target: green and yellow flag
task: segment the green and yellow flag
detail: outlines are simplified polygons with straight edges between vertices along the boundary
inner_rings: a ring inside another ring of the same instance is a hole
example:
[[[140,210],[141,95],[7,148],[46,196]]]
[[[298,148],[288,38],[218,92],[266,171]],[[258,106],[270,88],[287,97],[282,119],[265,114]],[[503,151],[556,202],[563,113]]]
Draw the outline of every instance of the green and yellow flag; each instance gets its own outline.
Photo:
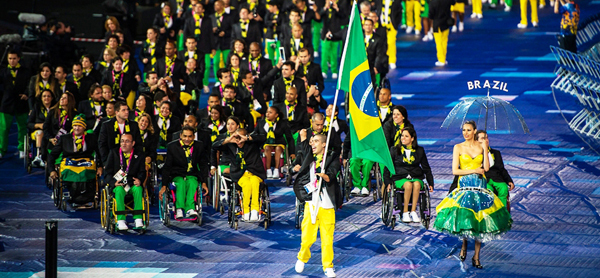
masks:
[[[365,159],[376,162],[385,167],[393,174],[395,173],[389,150],[378,114],[374,93],[374,86],[371,79],[360,18],[357,16],[359,13],[357,5],[355,1],[351,12],[348,34],[344,48],[341,67],[341,75],[338,81],[337,89],[349,93],[347,106],[350,116],[350,130],[352,157]]]

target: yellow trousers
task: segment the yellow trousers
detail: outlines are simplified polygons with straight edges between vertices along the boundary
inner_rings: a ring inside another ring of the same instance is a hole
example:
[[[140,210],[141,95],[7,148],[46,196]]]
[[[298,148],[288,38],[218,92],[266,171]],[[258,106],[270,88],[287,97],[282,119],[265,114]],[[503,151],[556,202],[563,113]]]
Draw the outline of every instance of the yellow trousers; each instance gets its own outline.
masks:
[[[387,32],[387,46],[388,44],[387,50],[387,54],[389,58],[389,64],[395,64],[397,60],[396,53],[397,55],[396,44],[397,30],[393,27],[388,27]]]
[[[447,48],[448,43],[449,29],[442,31],[438,28],[438,30],[435,30],[434,34],[435,45],[436,43],[437,57],[439,62],[444,63],[446,62]]]
[[[472,13],[477,14],[482,14],[482,0],[472,0]]]
[[[310,247],[316,240],[318,231],[320,230],[321,244],[322,262],[323,270],[329,268],[333,268],[333,257],[334,259],[333,245],[335,225],[335,209],[327,209],[319,208],[315,224],[312,223],[309,204],[306,201],[304,213],[304,218],[301,225],[302,234],[301,239],[301,248],[298,254],[298,259],[306,264],[311,257]]]
[[[406,1],[406,10],[407,26],[412,27],[416,30],[417,30],[421,31],[422,27],[420,13],[421,15],[421,5],[419,1],[413,0],[408,0],[410,1]]]
[[[528,0],[530,1],[525,0],[521,0],[520,3],[521,16],[521,20],[520,24],[525,25],[529,24],[528,23],[527,16],[527,3],[529,2],[531,6],[531,21],[539,23],[538,15],[538,11],[537,0]]]
[[[242,189],[243,196],[242,205],[242,209],[244,213],[248,213],[253,210],[260,211],[259,196],[260,183],[262,182],[262,179],[254,175],[247,170],[239,180],[238,183]],[[250,208],[250,210],[246,209]]]

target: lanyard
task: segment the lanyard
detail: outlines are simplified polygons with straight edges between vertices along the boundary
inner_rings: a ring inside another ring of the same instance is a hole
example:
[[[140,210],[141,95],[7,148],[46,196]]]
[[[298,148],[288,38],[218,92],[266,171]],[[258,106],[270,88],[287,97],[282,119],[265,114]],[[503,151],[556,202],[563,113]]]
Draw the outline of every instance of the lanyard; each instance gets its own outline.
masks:
[[[122,88],[123,74],[125,73],[122,71],[119,77],[120,81],[119,79],[119,88]],[[113,83],[115,83],[116,82],[115,75],[114,71],[112,71]]]
[[[132,148],[127,164],[127,169],[126,167],[125,171],[127,174],[130,166],[131,161],[133,158],[133,150]],[[122,150],[123,149],[119,148],[120,160],[121,169],[123,169],[123,157]]]

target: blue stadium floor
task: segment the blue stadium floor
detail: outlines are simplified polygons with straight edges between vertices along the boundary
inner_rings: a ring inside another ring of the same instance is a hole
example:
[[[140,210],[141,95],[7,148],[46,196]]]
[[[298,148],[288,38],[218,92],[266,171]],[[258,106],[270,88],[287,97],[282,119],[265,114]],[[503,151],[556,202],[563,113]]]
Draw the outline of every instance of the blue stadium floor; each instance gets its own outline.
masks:
[[[389,74],[395,103],[405,105],[418,133],[419,143],[425,147],[435,176],[435,190],[432,196],[432,206],[437,205],[446,193],[451,181],[451,156],[453,145],[463,140],[459,130],[443,130],[439,127],[453,105],[464,96],[487,94],[487,90],[468,90],[467,81],[494,80],[506,82],[508,91],[490,90],[490,95],[499,95],[510,101],[521,111],[531,131],[530,135],[491,134],[491,146],[502,151],[505,163],[516,184],[511,194],[513,229],[501,239],[484,244],[481,255],[484,270],[479,270],[459,260],[460,240],[417,225],[398,224],[394,231],[383,226],[380,217],[381,200],[374,204],[372,198],[354,198],[338,212],[334,246],[336,272],[340,277],[597,277],[600,270],[600,184],[599,155],[593,152],[570,130],[557,110],[550,88],[556,63],[550,54],[549,45],[555,45],[560,16],[552,14],[550,6],[540,11],[541,27],[518,30],[519,8],[516,4],[511,13],[485,9],[483,20],[467,19],[464,33],[450,33],[448,65],[445,69],[434,68],[435,46],[433,42],[425,42],[401,33],[398,42],[398,68]],[[281,184],[270,184],[274,222],[268,230],[249,223],[241,223],[237,232],[227,226],[227,217],[205,207],[204,223],[201,227],[188,223],[176,223],[167,229],[160,222],[156,207],[152,207],[150,229],[146,235],[109,235],[101,229],[98,211],[61,212],[55,208],[50,197],[51,193],[43,184],[43,173],[38,169],[28,176],[16,156],[16,128],[12,129],[9,156],[0,162],[0,277],[44,277],[44,220],[51,219],[59,220],[58,269],[60,277],[249,277],[297,276],[294,265],[300,244],[300,231],[294,228],[294,196],[292,190]],[[313,257],[306,266],[304,275],[314,277],[323,276],[319,240],[313,247]],[[582,19],[600,11],[599,1],[581,1]],[[562,109],[579,111],[572,98],[557,94]],[[332,101],[335,83],[330,80],[325,96]],[[474,253],[470,243],[469,258]],[[566,117],[574,115],[566,110]]]

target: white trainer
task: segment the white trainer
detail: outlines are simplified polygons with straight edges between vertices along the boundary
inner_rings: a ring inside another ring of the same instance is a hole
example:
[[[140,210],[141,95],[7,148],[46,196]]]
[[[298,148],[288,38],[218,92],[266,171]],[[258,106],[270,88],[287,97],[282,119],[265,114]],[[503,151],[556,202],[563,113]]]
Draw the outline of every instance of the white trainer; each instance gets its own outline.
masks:
[[[269,179],[273,178],[273,171],[271,169],[267,169],[266,175],[267,177],[267,179]]]
[[[406,33],[409,34],[413,31],[413,27],[409,26],[406,28]]]
[[[336,277],[336,275],[333,268],[327,268],[327,270],[326,268],[324,272],[326,276],[326,277],[330,277],[331,278]]]
[[[350,193],[353,195],[357,195],[360,194],[360,189],[356,187],[354,187],[351,191]]]
[[[332,79],[337,79],[338,78],[338,74],[337,73],[333,73],[332,75]]]
[[[412,218],[412,222],[416,223],[420,223],[421,221],[421,220],[417,212],[416,211],[412,211],[411,213],[410,211],[410,217]]]
[[[247,222],[250,221],[250,213],[245,213],[243,216],[242,220]]]
[[[19,151],[19,158],[22,159],[25,157],[25,152],[23,151]]]
[[[140,228],[144,227],[144,224],[143,219],[135,219],[135,226],[136,228]]]
[[[295,271],[298,273],[302,273],[304,269],[305,263],[300,260],[297,260],[297,261],[295,265]]]
[[[189,217],[197,217],[198,215],[198,214],[195,210],[191,209],[187,211],[186,215]]]
[[[420,30],[415,30],[415,35],[420,35]]]
[[[326,79],[327,79],[327,73],[322,73],[323,78]]]
[[[480,19],[484,18],[483,17],[483,15],[481,14],[477,14],[477,18]]]
[[[511,7],[509,6],[505,6],[504,11],[506,12],[510,12],[511,11]]]
[[[534,22],[536,21],[532,22],[533,27],[538,27],[538,25],[539,27],[538,22]]]
[[[524,29],[528,27],[527,26],[526,24],[522,24],[520,23],[516,26],[520,29]]]
[[[117,223],[117,229],[120,231],[124,231],[128,230],[128,227],[125,220],[118,220]]]
[[[412,221],[409,213],[407,212],[406,212],[402,214],[402,222],[408,223]]]
[[[477,14],[473,13],[472,13],[470,17],[472,18],[476,18],[477,16]]]
[[[446,65],[448,63],[443,63],[439,61],[436,61],[435,64],[435,66],[440,67],[442,67]]]
[[[258,215],[258,211],[254,210],[252,210],[250,214],[250,222],[254,222],[259,220]]]
[[[389,67],[391,70],[396,69],[396,67],[397,67],[395,63],[391,63],[390,62]]]
[[[455,24],[453,27],[452,25],[451,32],[456,32],[457,30],[457,28]]]
[[[458,28],[459,32],[463,32],[464,30],[464,22],[459,22]]]
[[[364,187],[365,188],[362,188],[360,193],[361,193],[362,196],[367,196],[369,195],[369,191],[368,188]]]
[[[280,179],[280,177],[279,168],[278,170],[277,168],[273,170],[272,174],[272,178],[275,179]]]
[[[183,216],[183,210],[181,209],[177,209],[176,212],[176,218],[178,219],[183,218],[184,214]]]

